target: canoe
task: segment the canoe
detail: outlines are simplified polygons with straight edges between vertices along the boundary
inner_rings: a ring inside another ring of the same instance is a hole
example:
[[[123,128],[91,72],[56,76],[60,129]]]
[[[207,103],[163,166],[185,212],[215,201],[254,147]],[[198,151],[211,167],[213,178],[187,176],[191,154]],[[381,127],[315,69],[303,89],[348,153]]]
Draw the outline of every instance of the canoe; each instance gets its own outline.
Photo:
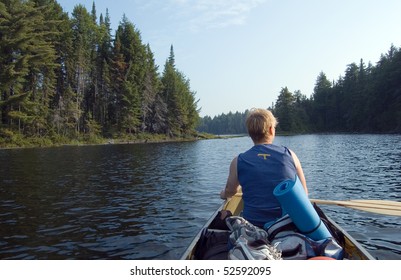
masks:
[[[239,193],[223,203],[213,214],[194,238],[182,255],[181,260],[196,260],[196,251],[205,243],[200,241],[202,236],[206,230],[210,232],[214,231],[221,232],[219,229],[213,229],[212,223],[222,210],[229,210],[235,216],[239,216],[243,208],[242,193]],[[349,260],[374,260],[375,258],[359,243],[348,233],[330,218],[319,208],[320,211],[318,211],[319,215],[323,214],[326,222],[326,226],[330,228],[331,230],[336,232],[338,243],[344,250],[344,259]]]

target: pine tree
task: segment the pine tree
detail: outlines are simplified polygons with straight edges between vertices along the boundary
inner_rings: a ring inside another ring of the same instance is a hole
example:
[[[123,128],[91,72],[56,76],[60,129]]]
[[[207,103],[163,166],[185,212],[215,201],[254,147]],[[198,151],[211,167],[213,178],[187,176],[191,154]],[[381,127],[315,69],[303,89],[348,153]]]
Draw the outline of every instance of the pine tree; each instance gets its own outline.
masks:
[[[278,96],[274,112],[279,121],[278,128],[280,131],[289,132],[293,131],[294,127],[293,122],[294,124],[294,110],[293,110],[295,99],[293,95],[288,89],[287,87],[281,89],[279,96]]]
[[[108,127],[111,121],[111,117],[107,108],[109,103],[113,101],[111,100],[112,88],[112,73],[111,69],[112,59],[112,43],[110,21],[108,10],[106,10],[106,15],[104,20],[102,14],[100,15],[99,26],[99,45],[97,55],[97,63],[96,63],[98,74],[97,84],[98,94],[95,105],[97,108],[97,114],[94,116],[99,122],[104,129]]]
[[[54,0],[34,0],[36,7],[41,7],[41,12],[43,16],[47,34],[46,35],[46,40],[48,44],[54,46],[56,67],[54,70],[54,81],[51,88],[50,94],[48,94],[49,102],[46,106],[48,106],[47,111],[47,126],[51,133],[57,133],[60,129],[63,122],[60,113],[59,101],[63,101],[62,98],[67,86],[66,71],[66,63],[67,54],[71,47],[70,40],[70,28],[68,15],[63,11],[61,6]]]
[[[178,110],[177,89],[178,85],[176,72],[175,65],[174,60],[175,62],[173,46],[171,46],[170,51],[170,55],[168,59],[165,64],[162,79],[163,88],[162,95],[163,100],[166,105],[167,109],[167,129],[166,133],[171,136],[178,135],[179,133],[179,125],[177,117],[179,113]]]
[[[328,105],[331,92],[331,82],[327,78],[325,73],[321,72],[318,76],[315,84],[314,91],[312,96],[314,101],[313,111],[315,128],[318,130],[326,130],[328,126],[328,114],[327,116],[328,109]]]
[[[49,112],[50,101],[54,93],[55,84],[56,54],[53,40],[55,32],[54,23],[46,18],[49,8],[39,3],[44,1],[19,1],[15,0],[6,2],[1,9],[3,14],[0,28],[1,36],[2,70],[0,76],[2,82],[0,86],[4,106],[2,106],[2,122],[11,126],[17,125],[20,132],[29,135],[43,135],[47,129],[47,119]]]
[[[368,109],[366,118],[368,118],[371,129],[375,132],[395,132],[399,133],[401,130],[401,123],[400,119],[401,115],[401,82],[399,77],[401,76],[401,49],[392,45],[386,54],[382,54],[380,59],[376,66],[372,71],[369,88],[373,89],[367,105]]]
[[[144,131],[159,133],[164,133],[166,124],[166,120],[167,116],[166,107],[160,95],[161,89],[161,83],[159,75],[157,71],[158,68],[155,63],[154,57],[149,44],[146,47],[146,70],[144,80],[144,86],[142,98],[142,103],[141,107],[142,111],[142,121],[141,130]]]
[[[195,93],[190,90],[190,84],[188,79],[186,79],[185,75],[177,70],[175,66],[175,58],[173,46],[171,46],[169,58],[166,61],[162,78],[163,89],[162,94],[163,99],[167,106],[167,119],[168,126],[167,133],[171,136],[186,134],[191,133],[196,126],[199,120],[199,111],[197,107],[197,101],[195,101]]]
[[[112,58],[113,57],[111,64],[112,76],[113,83],[112,86],[112,90],[109,99],[108,106],[109,124],[110,122],[109,129],[114,128],[111,130],[119,129],[121,121],[121,93],[123,89],[123,85],[126,78],[126,73],[128,65],[125,61],[124,56],[122,52],[122,47],[120,37],[122,27],[119,26],[115,36]]]
[[[72,24],[73,38],[73,47],[74,51],[71,56],[72,62],[71,60],[73,78],[71,82],[75,95],[76,107],[76,111],[79,115],[76,125],[76,132],[79,133],[82,131],[85,121],[88,116],[85,112],[89,112],[93,102],[92,95],[93,90],[92,86],[93,72],[93,46],[95,25],[93,21],[93,17],[89,14],[85,7],[81,5],[77,5],[73,10],[71,24]]]
[[[118,120],[118,128],[121,132],[136,133],[138,130],[141,123],[141,119],[142,114],[141,109],[141,102],[144,86],[144,80],[146,68],[145,63],[145,47],[142,43],[139,31],[136,30],[134,26],[124,15],[121,23],[116,33],[117,44],[119,44],[118,53],[115,53],[117,72],[119,81],[123,83],[120,84],[122,90],[116,92],[117,94],[117,104],[119,117]]]

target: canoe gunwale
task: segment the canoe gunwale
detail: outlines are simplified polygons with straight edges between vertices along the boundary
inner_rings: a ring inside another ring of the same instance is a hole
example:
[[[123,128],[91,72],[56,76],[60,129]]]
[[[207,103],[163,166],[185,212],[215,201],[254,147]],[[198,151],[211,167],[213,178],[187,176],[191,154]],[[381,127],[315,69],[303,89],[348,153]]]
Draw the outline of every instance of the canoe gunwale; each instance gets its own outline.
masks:
[[[350,250],[346,250],[347,254],[348,254],[362,260],[375,260],[375,259],[363,246],[346,231],[329,217],[326,216],[326,217],[330,224],[336,228],[338,230],[344,235],[345,241],[346,244],[343,246],[354,247],[351,253]]]
[[[187,260],[191,259],[194,253],[194,251],[204,229],[209,227],[209,226],[214,219],[218,214],[224,207],[225,206],[225,202],[224,201],[221,205],[211,216],[193,239],[190,244],[187,248],[183,253],[181,259],[182,260]]]

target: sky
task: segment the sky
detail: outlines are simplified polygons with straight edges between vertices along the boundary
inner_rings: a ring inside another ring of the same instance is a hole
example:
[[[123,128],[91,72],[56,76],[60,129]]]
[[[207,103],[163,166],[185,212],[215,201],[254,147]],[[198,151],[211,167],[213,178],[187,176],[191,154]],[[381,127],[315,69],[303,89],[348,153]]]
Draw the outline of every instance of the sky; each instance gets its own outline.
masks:
[[[240,112],[256,107],[267,108],[275,103],[282,88],[286,87],[292,92],[299,90],[309,98],[312,94],[318,74],[323,71],[329,80],[336,80],[343,75],[348,64],[361,62],[376,64],[382,54],[387,53],[392,44],[397,48],[401,47],[401,1],[396,0],[208,0],[95,0],[97,15],[104,14],[108,8],[113,30],[117,28],[124,14],[141,33],[143,44],[149,44],[161,73],[173,44],[176,66],[190,81],[191,90],[196,92],[196,99],[199,99],[200,115],[213,117],[223,113]],[[78,4],[82,4],[91,12],[93,0],[57,0],[63,9],[71,15],[73,8]]]

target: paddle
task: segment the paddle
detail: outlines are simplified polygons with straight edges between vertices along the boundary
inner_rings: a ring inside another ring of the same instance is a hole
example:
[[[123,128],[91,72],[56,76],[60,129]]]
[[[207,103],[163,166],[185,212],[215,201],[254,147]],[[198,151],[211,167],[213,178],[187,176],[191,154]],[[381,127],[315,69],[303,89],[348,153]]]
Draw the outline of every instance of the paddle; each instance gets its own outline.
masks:
[[[355,209],[375,213],[380,214],[397,216],[401,216],[401,202],[396,201],[384,200],[351,200],[347,201],[329,200],[313,199],[309,199],[312,203],[341,206]],[[230,199],[242,199],[242,193],[238,192]],[[231,204],[229,199],[226,204],[226,208],[230,209]],[[232,212],[238,209],[231,209]]]
[[[358,200],[340,201],[326,200],[314,199],[310,199],[311,203],[342,206],[359,210],[376,213],[380,214],[397,216],[401,216],[401,202],[384,200]]]

